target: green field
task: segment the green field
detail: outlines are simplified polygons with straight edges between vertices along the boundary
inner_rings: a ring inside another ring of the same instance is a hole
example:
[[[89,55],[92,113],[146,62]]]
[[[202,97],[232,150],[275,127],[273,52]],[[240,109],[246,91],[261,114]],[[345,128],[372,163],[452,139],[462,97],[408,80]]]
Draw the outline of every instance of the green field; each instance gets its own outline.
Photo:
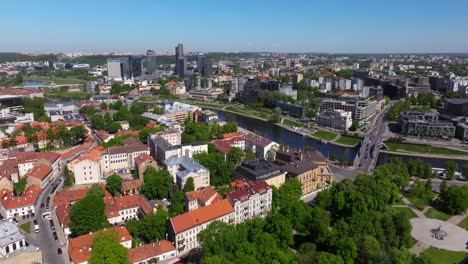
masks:
[[[297,122],[284,118],[283,120],[283,124],[296,127],[303,127],[303,124]]]
[[[35,77],[32,79],[39,81],[44,81],[46,85],[51,85],[49,84],[53,83],[57,85],[63,85],[80,84],[84,84],[87,82],[84,80],[73,78],[64,78],[56,77],[52,78],[44,77]]]
[[[435,264],[457,264],[461,263],[464,259],[464,258],[468,257],[468,253],[464,252],[449,251],[440,249],[432,248],[432,247],[422,252],[422,254],[421,255],[432,263]]]
[[[415,205],[418,210],[423,210],[428,204],[424,200],[417,197],[412,196],[408,194],[405,194],[405,197],[414,205]]]
[[[330,141],[336,138],[337,136],[337,134],[332,132],[319,130],[315,132],[311,135],[317,138],[322,139],[328,141]]]
[[[30,221],[25,223],[24,223],[20,225],[20,227],[24,232],[29,233],[31,232],[31,223]]]
[[[342,135],[339,139],[335,141],[337,143],[350,146],[354,146],[360,143],[361,139],[359,138],[353,137]]]
[[[466,229],[467,231],[468,229],[468,217],[464,217],[466,218],[457,225],[459,226]]]
[[[396,212],[401,212],[405,214],[408,218],[409,219],[413,218],[417,218],[417,215],[408,207],[393,207],[393,210]]]
[[[429,218],[433,218],[438,219],[444,221],[448,220],[451,216],[445,213],[433,208],[429,208],[425,213],[424,215]]]
[[[427,145],[413,144],[399,143],[395,143],[385,142],[385,144],[389,148],[385,149],[389,151],[400,152],[407,152],[420,153],[431,154],[454,155],[464,155],[468,156],[468,151],[466,151],[450,149],[442,147],[435,147]]]

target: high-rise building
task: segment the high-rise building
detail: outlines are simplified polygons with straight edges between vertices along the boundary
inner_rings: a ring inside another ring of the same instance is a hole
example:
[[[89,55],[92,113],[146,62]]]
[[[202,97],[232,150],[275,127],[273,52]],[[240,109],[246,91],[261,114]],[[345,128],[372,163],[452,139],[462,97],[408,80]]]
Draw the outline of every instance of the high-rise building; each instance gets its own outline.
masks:
[[[129,58],[109,58],[107,61],[108,77],[112,78],[116,80],[121,80],[123,81],[129,78],[130,78],[130,72],[131,74],[130,67]]]
[[[183,44],[179,43],[177,47],[175,49],[176,65],[175,70],[175,74],[180,77],[185,77],[187,72],[187,60],[184,55],[183,46]]]
[[[198,73],[204,76],[211,76],[212,74],[212,63],[210,58],[205,55],[201,53],[200,53],[198,54],[197,55],[197,69]]]
[[[143,71],[143,58],[140,56],[131,56],[130,55],[129,60],[131,64],[131,76],[134,77],[138,77],[142,75]]]
[[[157,64],[156,53],[152,50],[147,50],[147,51],[143,66],[143,73],[145,74],[152,75],[156,74],[157,68]]]

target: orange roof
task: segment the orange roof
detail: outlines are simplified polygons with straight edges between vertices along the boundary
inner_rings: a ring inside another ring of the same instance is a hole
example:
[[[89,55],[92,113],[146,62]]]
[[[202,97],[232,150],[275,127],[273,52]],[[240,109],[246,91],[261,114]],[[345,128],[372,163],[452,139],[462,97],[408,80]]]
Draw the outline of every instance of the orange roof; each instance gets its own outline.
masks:
[[[70,240],[69,242],[68,249],[70,257],[74,263],[81,263],[86,261],[91,257],[92,244],[93,238],[94,240],[95,233],[91,233],[89,234],[83,235]],[[125,242],[133,240],[132,239],[127,229],[123,226],[118,227],[112,228],[119,233],[119,239],[120,243]]]
[[[157,257],[158,256],[171,251],[175,251],[175,247],[172,244],[172,243],[166,240],[161,240],[163,241],[156,242],[149,244],[144,245],[140,247],[134,248],[128,250],[128,258],[131,264],[132,263],[138,263],[148,259]]]
[[[77,158],[79,162],[83,161],[84,160],[89,160],[95,162],[99,161],[100,158],[102,153],[96,148],[94,148],[90,150],[89,151],[82,154]]]
[[[156,123],[150,120],[145,126],[145,128],[154,128],[156,125]]]
[[[52,152],[40,152],[36,153],[38,159],[46,159],[48,161],[52,164],[56,161],[61,157],[58,153]]]
[[[136,130],[120,130],[116,133],[115,133],[114,137],[116,138],[124,135],[128,135],[129,134],[137,137],[138,136],[139,136],[140,131]]]
[[[56,207],[55,212],[56,212],[59,223],[64,227],[62,228],[67,228],[69,227],[70,217],[71,206],[67,204],[63,205],[61,205]]]
[[[144,153],[142,154],[141,154],[134,159],[135,163],[135,165],[139,166],[145,162],[149,161],[152,162],[156,162],[154,158],[151,156],[145,153]]]
[[[18,145],[27,143],[28,142],[26,137],[21,135],[17,136],[16,136],[15,140]]]
[[[230,203],[227,199],[222,200],[222,201],[215,203],[209,205],[177,216],[170,219],[171,224],[173,229],[176,234],[213,220],[233,212],[234,210]]]
[[[222,200],[221,196],[220,196],[212,186],[208,186],[204,188],[197,191],[190,192],[186,192],[185,194],[185,198],[189,201],[198,200],[202,201],[204,203],[214,196],[216,196],[216,198],[212,201],[218,200]]]
[[[122,184],[122,191],[134,190],[135,189],[140,189],[143,183],[143,180],[141,179],[134,179],[136,180],[123,181]]]
[[[37,164],[33,167],[32,171],[26,174],[25,174],[23,178],[30,177],[32,177],[40,180],[41,181],[42,181],[48,176],[51,171],[52,173],[52,169],[49,165],[43,164]]]
[[[223,135],[223,138],[226,139],[234,137],[238,137],[243,136],[243,133],[239,132],[234,132],[230,133],[227,133]]]
[[[5,210],[24,207],[32,205],[36,205],[35,204],[41,191],[41,188],[37,186],[33,185],[32,185],[28,187],[20,197],[17,197],[12,194],[12,192],[5,188],[0,191],[0,196],[1,200],[0,202]]]
[[[90,188],[82,188],[80,189],[70,190],[59,192],[54,196],[54,205],[57,206],[63,205],[70,204],[78,200],[79,200],[83,199],[86,195],[89,189]],[[105,198],[110,197],[111,197],[111,194],[105,189],[105,185],[104,184],[100,184],[101,189],[103,189],[105,196]]]

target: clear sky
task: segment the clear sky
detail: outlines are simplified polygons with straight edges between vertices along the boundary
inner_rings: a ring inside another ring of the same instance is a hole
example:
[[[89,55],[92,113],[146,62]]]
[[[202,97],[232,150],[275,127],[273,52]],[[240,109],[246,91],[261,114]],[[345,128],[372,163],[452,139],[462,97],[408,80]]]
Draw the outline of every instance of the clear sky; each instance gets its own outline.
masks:
[[[0,51],[50,51],[54,52],[79,51],[143,51],[150,48],[162,52],[172,51],[177,42],[182,42],[186,51],[266,51],[289,52],[393,53],[400,52],[468,52],[468,0],[302,0],[216,0],[63,0],[17,0],[2,2],[0,20]]]

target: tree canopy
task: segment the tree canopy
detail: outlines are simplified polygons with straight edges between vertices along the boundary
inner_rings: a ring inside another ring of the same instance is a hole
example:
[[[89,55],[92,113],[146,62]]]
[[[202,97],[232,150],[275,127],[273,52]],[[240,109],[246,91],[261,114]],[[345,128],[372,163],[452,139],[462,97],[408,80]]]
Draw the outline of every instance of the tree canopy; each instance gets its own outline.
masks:
[[[89,233],[90,232],[95,232],[99,230],[109,226],[108,222],[107,217],[104,212],[105,206],[103,198],[104,195],[102,190],[99,185],[93,185],[84,198],[74,203],[71,209],[70,216],[70,228],[74,236],[77,236]]]
[[[119,193],[120,193],[122,185],[122,179],[119,175],[115,174],[113,174],[107,178],[106,181],[106,189],[114,196],[115,196]]]
[[[158,171],[150,166],[145,171],[143,178],[144,182],[141,188],[142,193],[149,199],[158,199],[167,198],[171,197],[173,189],[173,182],[174,184],[173,178],[167,170],[162,170]]]
[[[92,249],[90,258],[88,262],[91,264],[129,264],[128,255],[128,249],[120,244],[120,238],[118,232],[112,229],[108,230],[103,230],[96,233],[94,238],[92,242]]]
[[[167,212],[163,210],[162,206],[160,204],[157,209],[156,213],[149,214],[140,220],[131,220],[127,222],[126,226],[127,228],[134,238],[139,238],[146,243],[151,243],[160,240],[167,239],[165,238],[167,220],[169,216]]]

